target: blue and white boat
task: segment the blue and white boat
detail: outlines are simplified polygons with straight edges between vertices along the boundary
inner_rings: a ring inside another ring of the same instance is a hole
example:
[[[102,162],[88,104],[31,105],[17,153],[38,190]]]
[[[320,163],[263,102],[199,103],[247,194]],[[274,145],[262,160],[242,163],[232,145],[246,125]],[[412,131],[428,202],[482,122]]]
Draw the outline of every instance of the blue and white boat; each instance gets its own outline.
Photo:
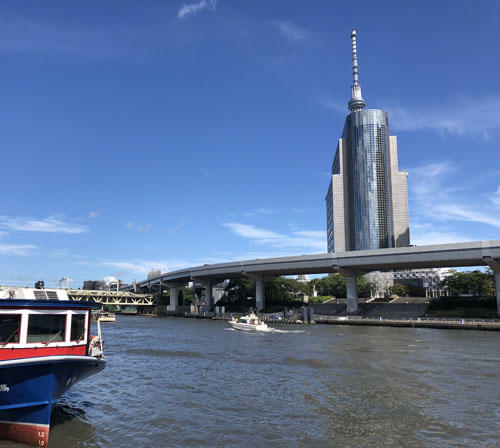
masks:
[[[48,446],[51,413],[53,407],[65,391],[76,382],[100,371],[105,367],[106,360],[103,354],[102,339],[98,322],[98,336],[90,338],[90,310],[101,307],[93,302],[70,301],[65,290],[57,289],[10,288],[0,287],[0,438],[37,446]]]

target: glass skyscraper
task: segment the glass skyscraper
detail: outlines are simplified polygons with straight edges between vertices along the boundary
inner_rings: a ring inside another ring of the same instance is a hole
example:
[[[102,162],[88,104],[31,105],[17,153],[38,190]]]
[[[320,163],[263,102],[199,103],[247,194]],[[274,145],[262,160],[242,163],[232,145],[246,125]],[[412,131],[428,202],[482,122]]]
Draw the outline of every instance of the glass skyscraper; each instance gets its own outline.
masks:
[[[326,198],[328,251],[333,252],[409,246],[409,229],[407,187],[407,172],[398,170],[397,149],[397,138],[389,135],[388,113],[377,109],[366,109],[358,79],[356,32],[354,29],[351,33],[353,58],[353,84],[348,108],[351,112],[346,118],[342,136],[339,140],[332,167],[332,175]]]

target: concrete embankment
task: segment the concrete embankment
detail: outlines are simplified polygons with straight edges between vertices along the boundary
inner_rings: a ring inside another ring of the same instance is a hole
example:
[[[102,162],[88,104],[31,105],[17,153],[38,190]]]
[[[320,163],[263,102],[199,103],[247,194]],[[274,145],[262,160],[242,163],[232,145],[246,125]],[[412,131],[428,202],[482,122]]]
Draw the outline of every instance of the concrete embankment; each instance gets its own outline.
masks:
[[[398,319],[368,318],[353,316],[318,316],[314,315],[315,324],[351,325],[378,326],[404,327],[421,328],[448,329],[484,330],[495,331],[500,331],[500,321],[488,320],[458,319],[454,320],[422,318],[412,319]]]
[[[469,330],[477,330],[500,331],[500,320],[472,319],[449,319],[427,318],[404,319],[379,317],[375,318],[355,316],[336,316],[318,315],[314,314],[314,323],[319,324],[344,325],[373,326],[407,327],[412,328],[456,329]],[[228,320],[232,319],[230,315],[219,315],[215,317],[213,313],[195,314],[185,314],[168,312],[161,314],[165,316],[189,318],[196,319]],[[297,319],[281,319],[263,318],[267,323],[292,324],[302,324],[303,322]]]

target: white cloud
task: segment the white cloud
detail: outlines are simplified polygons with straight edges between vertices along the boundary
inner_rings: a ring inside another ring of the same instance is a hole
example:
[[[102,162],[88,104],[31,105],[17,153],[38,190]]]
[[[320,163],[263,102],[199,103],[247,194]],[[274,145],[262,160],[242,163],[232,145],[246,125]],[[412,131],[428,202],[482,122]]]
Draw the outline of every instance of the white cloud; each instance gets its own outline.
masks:
[[[117,282],[117,281],[116,277],[112,276],[107,276],[102,279],[108,284],[108,285],[113,282]]]
[[[130,230],[131,229],[135,228],[134,227],[134,223],[130,221],[128,221],[125,223],[125,227]]]
[[[181,19],[185,19],[192,15],[205,10],[210,10],[215,11],[216,6],[219,0],[202,0],[196,3],[183,4],[178,11],[177,17]]]
[[[0,226],[7,229],[19,231],[40,232],[72,234],[80,234],[88,231],[87,227],[75,224],[68,223],[54,216],[50,216],[41,220],[31,218],[0,216]]]
[[[471,241],[473,238],[453,230],[446,226],[437,226],[433,224],[412,224],[410,229],[411,235],[411,242],[417,246],[424,245],[429,245],[453,243],[460,242]]]
[[[279,235],[269,230],[263,229],[250,225],[239,223],[232,222],[230,223],[225,223],[222,225],[228,228],[234,233],[240,236],[251,239],[270,239],[279,238]]]
[[[26,53],[53,52],[96,58],[103,57],[108,58],[125,57],[130,58],[131,54],[144,51],[144,45],[137,46],[139,31],[132,32],[130,25],[116,25],[109,23],[104,26],[94,26],[90,27],[70,25],[56,21],[34,20],[28,17],[3,14],[0,18],[0,50]]]
[[[132,260],[102,261],[103,265],[112,267],[121,270],[120,275],[126,276],[126,273],[133,274],[146,278],[149,271],[158,269],[164,272],[169,272],[203,265],[245,260],[279,257],[290,255],[297,255],[294,253],[290,253],[283,250],[277,250],[273,251],[251,251],[238,253],[230,252],[219,252],[210,257],[187,259],[147,260],[136,259]]]
[[[188,221],[185,219],[181,219],[180,223],[176,226],[170,229],[170,233],[175,234],[183,228]]]
[[[51,256],[56,258],[60,258],[67,257],[69,254],[67,249],[53,249],[50,253]]]
[[[148,224],[141,226],[138,227],[138,230],[139,232],[146,231],[150,230],[152,228],[152,224],[148,223]]]
[[[496,192],[489,196],[490,201],[492,202],[494,206],[500,208],[500,187],[499,185]]]
[[[152,270],[160,269],[163,272],[167,272],[189,267],[196,265],[183,260],[179,260],[171,259],[173,260],[155,261],[136,260],[124,261],[106,261],[102,264],[109,266],[128,272],[145,275]]]
[[[296,42],[305,41],[309,39],[309,33],[304,29],[288,21],[277,21],[271,23],[276,28],[280,35],[281,35],[291,42]]]
[[[465,99],[457,100],[453,103],[448,103],[446,107],[442,105],[429,105],[425,107],[412,107],[390,104],[381,108],[388,111],[391,125],[395,131],[408,131],[433,130],[442,134],[449,134],[461,137],[478,137],[487,141],[492,140],[493,135],[500,132],[500,98],[491,97],[483,99]],[[318,101],[321,105],[338,113],[347,114],[347,101],[335,99],[327,95],[320,95]]]
[[[338,100],[331,97],[330,96],[320,95],[317,101],[323,106],[336,112],[341,113],[345,115],[348,111],[348,105],[347,100]]]
[[[34,254],[37,246],[27,244],[23,245],[0,244],[0,255],[12,255],[25,256],[29,256]]]
[[[232,232],[237,235],[248,239],[254,243],[265,245],[269,247],[290,249],[295,248],[301,248],[306,251],[311,251],[311,250],[323,252],[326,251],[326,232],[322,231],[299,230],[295,230],[289,235],[277,233],[273,231],[246,224],[233,222],[222,224]]]
[[[493,97],[482,99],[464,99],[448,105],[446,107],[440,106],[420,108],[387,107],[394,130],[415,131],[429,129],[462,137],[466,136],[479,137],[485,140],[492,140],[492,135],[500,131],[500,99]]]
[[[409,170],[408,184],[409,190],[409,199],[411,203],[410,212],[412,219],[410,230],[412,243],[419,244],[424,244],[466,241],[481,238],[481,235],[466,235],[449,226],[456,226],[458,221],[485,224],[500,228],[500,208],[495,205],[498,191],[494,194],[486,197],[469,193],[463,184],[458,187],[451,187],[447,185],[457,185],[456,179],[460,178],[460,173],[457,167],[450,162],[439,162]]]
[[[244,216],[250,217],[262,215],[267,215],[272,214],[276,211],[264,206],[264,207],[260,207],[253,210],[252,211],[243,213]]]
[[[89,216],[89,218],[94,219],[99,217],[100,215],[100,210],[92,210],[94,211],[90,211]]]

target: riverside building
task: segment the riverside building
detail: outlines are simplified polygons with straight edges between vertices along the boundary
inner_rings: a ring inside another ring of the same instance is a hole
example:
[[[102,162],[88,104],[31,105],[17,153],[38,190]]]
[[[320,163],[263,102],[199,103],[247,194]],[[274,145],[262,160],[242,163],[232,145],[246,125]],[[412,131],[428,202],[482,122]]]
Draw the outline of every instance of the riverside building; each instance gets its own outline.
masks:
[[[358,81],[356,30],[351,30],[353,71],[353,85],[351,89],[351,98],[348,103],[349,114],[346,118],[341,138],[339,139],[331,170],[331,179],[326,198],[328,252],[338,252],[409,246],[409,228],[407,186],[407,171],[398,171],[397,138],[389,135],[389,122],[387,112],[377,109],[365,109],[366,104],[361,93],[361,86]]]

